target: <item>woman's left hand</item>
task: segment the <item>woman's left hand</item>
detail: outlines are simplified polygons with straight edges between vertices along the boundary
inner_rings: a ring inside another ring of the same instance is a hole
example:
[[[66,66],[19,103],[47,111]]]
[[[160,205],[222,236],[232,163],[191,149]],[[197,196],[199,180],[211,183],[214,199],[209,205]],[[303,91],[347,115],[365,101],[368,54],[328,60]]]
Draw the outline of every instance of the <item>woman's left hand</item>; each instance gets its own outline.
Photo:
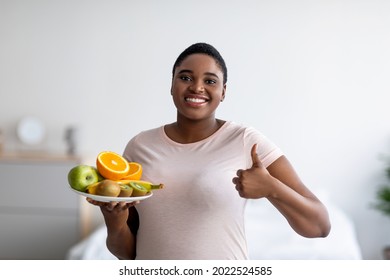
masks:
[[[240,196],[244,198],[257,198],[268,197],[270,194],[274,180],[275,180],[261,162],[257,154],[257,144],[254,144],[251,149],[252,167],[248,169],[244,170],[240,169],[237,172],[237,177],[234,177],[232,181],[233,181]]]

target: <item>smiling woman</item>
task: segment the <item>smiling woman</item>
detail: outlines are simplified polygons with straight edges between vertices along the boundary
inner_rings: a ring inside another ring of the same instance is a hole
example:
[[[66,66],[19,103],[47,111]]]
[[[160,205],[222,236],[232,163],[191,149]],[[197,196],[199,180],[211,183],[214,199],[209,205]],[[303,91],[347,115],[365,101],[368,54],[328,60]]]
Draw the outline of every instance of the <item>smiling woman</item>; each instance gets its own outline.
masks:
[[[177,111],[177,117],[175,122],[141,132],[129,141],[124,151],[124,157],[127,161],[140,163],[143,168],[143,180],[164,182],[165,187],[164,192],[156,192],[151,199],[145,200],[136,205],[119,203],[115,204],[89,200],[89,202],[100,207],[107,227],[107,246],[111,253],[120,259],[248,259],[245,231],[244,214],[248,199],[266,198],[277,208],[297,233],[306,237],[324,237],[328,235],[330,226],[327,210],[321,202],[301,181],[291,165],[280,149],[262,134],[254,128],[215,118],[216,111],[226,95],[227,69],[223,58],[213,46],[205,43],[195,43],[181,53],[174,64],[172,75],[171,95]]]

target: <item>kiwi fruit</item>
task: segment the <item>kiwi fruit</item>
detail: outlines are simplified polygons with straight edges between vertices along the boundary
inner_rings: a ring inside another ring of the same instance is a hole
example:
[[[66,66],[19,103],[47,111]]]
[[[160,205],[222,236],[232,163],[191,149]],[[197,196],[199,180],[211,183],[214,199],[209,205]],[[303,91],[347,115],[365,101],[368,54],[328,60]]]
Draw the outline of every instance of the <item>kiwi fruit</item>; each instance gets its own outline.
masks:
[[[120,194],[121,190],[121,186],[117,182],[107,179],[106,179],[102,181],[96,186],[95,193],[96,195],[105,196],[116,197]]]
[[[134,188],[133,189],[132,197],[133,195],[133,197],[142,196],[146,195],[148,192],[148,190],[143,186],[133,182],[130,182],[130,187]]]
[[[128,185],[124,184],[120,184],[121,190],[118,196],[121,197],[129,197],[131,196],[133,192],[133,188]]]

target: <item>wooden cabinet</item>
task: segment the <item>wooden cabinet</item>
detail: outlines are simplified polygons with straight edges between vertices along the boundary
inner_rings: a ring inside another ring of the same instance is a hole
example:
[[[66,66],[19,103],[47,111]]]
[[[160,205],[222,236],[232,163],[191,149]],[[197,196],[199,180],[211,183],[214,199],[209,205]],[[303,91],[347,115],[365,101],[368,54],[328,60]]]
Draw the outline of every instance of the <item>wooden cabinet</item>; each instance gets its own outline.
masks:
[[[79,159],[71,157],[41,156],[0,155],[0,259],[28,260],[39,259],[65,259],[68,249],[81,239],[80,206],[80,197],[68,189],[67,175],[70,169],[79,163]]]

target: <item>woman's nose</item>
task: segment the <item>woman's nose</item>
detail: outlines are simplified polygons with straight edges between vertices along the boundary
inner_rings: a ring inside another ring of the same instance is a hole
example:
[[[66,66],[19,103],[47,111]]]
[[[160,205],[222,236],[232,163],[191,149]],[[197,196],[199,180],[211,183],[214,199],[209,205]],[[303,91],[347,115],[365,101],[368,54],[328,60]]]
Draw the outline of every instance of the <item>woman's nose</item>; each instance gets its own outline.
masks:
[[[192,91],[201,93],[204,92],[205,88],[204,90],[204,86],[203,83],[199,82],[194,82],[191,86],[191,88],[190,88]]]

